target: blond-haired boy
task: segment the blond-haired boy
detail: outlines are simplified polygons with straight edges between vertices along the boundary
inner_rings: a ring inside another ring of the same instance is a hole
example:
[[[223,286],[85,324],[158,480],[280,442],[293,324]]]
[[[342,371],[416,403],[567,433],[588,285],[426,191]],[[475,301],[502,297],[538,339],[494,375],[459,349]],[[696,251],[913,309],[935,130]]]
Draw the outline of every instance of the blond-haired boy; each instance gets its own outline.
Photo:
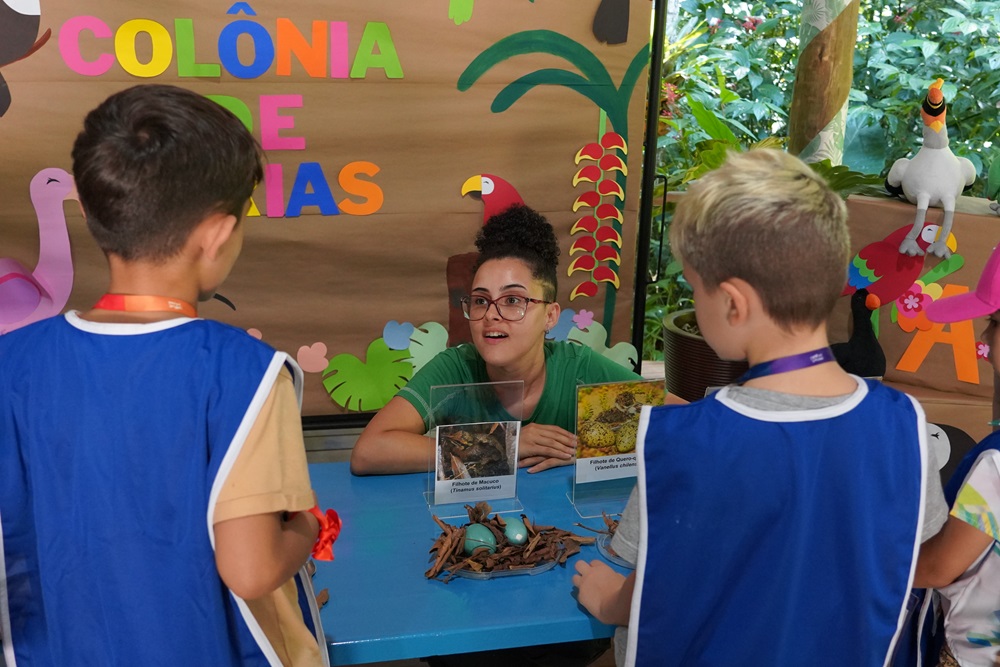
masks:
[[[580,602],[602,621],[628,626],[628,647],[621,663],[643,665],[874,665],[887,663],[902,623],[925,516],[926,440],[924,415],[918,404],[906,395],[847,374],[832,360],[824,324],[844,285],[849,248],[844,202],[807,165],[781,151],[761,150],[731,156],[722,167],[698,180],[677,207],[670,238],[693,290],[698,323],[704,337],[722,359],[746,359],[752,367],[743,380],[691,405],[644,409],[639,434],[638,512],[626,512],[622,527],[639,517],[639,540],[637,572],[625,578],[598,561],[576,565]]]

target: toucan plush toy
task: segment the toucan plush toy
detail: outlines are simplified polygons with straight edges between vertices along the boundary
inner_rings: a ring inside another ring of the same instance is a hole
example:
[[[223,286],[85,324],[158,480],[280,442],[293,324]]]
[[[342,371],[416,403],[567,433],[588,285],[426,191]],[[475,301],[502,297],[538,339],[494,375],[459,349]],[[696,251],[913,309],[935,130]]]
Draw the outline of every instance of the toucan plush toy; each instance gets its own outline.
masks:
[[[911,256],[924,255],[917,241],[923,227],[928,206],[943,207],[944,215],[939,236],[926,250],[930,253],[943,258],[949,257],[951,252],[945,242],[952,228],[956,201],[963,191],[973,184],[977,172],[971,161],[954,155],[950,149],[946,123],[946,103],[941,89],[944,80],[938,78],[929,88],[921,109],[923,124],[923,145],[911,159],[901,158],[894,163],[886,179],[885,187],[890,194],[904,197],[918,207],[912,228],[899,246],[899,252]]]

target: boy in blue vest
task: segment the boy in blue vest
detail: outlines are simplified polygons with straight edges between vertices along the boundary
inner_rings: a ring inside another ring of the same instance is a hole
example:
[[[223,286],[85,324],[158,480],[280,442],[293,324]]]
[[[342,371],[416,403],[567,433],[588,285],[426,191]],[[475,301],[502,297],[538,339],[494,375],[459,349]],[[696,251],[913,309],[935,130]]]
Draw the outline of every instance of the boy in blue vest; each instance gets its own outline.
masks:
[[[695,183],[678,206],[669,234],[693,291],[698,323],[704,337],[722,359],[747,359],[752,368],[741,381],[691,405],[644,409],[640,425],[638,495],[639,546],[636,572],[624,578],[599,561],[579,562],[574,580],[582,604],[603,622],[627,626],[627,650],[620,663],[631,665],[886,665],[903,621],[922,529],[927,460],[924,412],[913,398],[848,374],[836,364],[827,344],[826,321],[843,287],[850,249],[844,203],[806,164],[780,151],[759,150],[737,155]]]
[[[196,304],[211,297],[229,273],[240,252],[248,200],[262,173],[262,151],[235,116],[198,94],[171,86],[136,86],[113,95],[88,114],[73,149],[73,172],[88,227],[108,259],[110,288],[92,309],[51,318],[0,337],[0,619],[7,665],[323,665],[316,619],[299,606],[312,588],[298,573],[328,518],[315,511],[302,438],[296,382],[302,374],[293,361],[238,329],[197,318]]]

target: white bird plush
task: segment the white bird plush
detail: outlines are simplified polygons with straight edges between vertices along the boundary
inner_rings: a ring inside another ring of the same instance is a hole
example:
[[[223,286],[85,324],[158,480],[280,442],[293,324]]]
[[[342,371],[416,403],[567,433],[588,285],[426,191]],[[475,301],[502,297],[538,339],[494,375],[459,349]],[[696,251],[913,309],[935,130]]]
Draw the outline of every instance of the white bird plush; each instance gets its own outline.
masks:
[[[928,207],[935,206],[945,209],[939,237],[926,249],[931,253],[943,258],[949,258],[951,253],[945,242],[952,228],[956,201],[964,189],[972,185],[977,172],[971,161],[954,155],[950,149],[946,123],[946,104],[941,88],[944,81],[938,78],[929,88],[921,109],[923,124],[923,144],[912,159],[902,158],[894,163],[886,179],[886,188],[891,194],[903,196],[918,207],[912,229],[900,244],[899,252],[911,256],[924,255],[916,241],[923,227]]]

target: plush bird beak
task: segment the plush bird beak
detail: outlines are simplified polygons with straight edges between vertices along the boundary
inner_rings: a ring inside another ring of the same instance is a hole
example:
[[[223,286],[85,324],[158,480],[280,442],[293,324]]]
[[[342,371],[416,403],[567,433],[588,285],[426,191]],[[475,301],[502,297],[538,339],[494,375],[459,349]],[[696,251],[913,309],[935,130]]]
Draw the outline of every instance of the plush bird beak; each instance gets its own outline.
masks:
[[[946,106],[942,88],[944,81],[939,78],[929,86],[928,92],[922,105],[921,113],[924,124],[935,132],[940,132],[945,125],[946,121]]]

